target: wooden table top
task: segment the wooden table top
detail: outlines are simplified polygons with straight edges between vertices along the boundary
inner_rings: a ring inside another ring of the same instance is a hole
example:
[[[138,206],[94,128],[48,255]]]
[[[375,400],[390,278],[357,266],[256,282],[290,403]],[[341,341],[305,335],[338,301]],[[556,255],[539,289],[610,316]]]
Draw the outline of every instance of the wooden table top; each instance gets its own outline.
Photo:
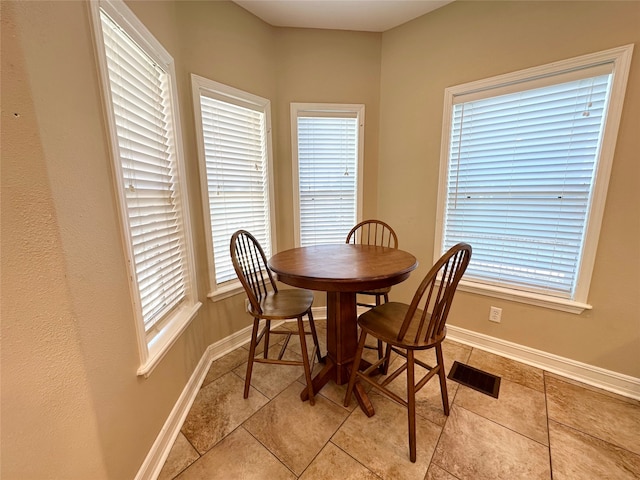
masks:
[[[346,243],[303,247],[287,250],[274,255],[268,262],[269,267],[278,274],[278,279],[284,283],[297,287],[325,291],[357,291],[381,288],[399,283],[408,277],[411,271],[417,267],[417,259],[409,253],[402,250],[384,247],[365,245],[355,245]]]

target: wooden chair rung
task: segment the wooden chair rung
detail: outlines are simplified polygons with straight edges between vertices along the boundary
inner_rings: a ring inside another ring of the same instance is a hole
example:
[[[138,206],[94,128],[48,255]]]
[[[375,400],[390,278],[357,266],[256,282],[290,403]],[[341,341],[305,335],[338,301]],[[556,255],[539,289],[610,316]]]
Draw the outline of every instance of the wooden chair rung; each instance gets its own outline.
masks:
[[[281,365],[300,366],[304,365],[304,362],[302,361],[282,360],[278,359],[260,358],[259,357],[252,360],[256,363],[275,364]]]
[[[415,388],[416,393],[436,374],[439,372],[439,368],[435,367],[428,372],[416,385]]]
[[[390,383],[402,373],[407,369],[407,363],[405,362],[402,366],[395,370],[392,374],[388,375],[382,383],[383,387],[389,384]]]
[[[405,407],[409,406],[408,405],[407,401],[403,399],[399,396],[393,392],[385,388],[374,380],[360,372],[358,372],[357,377],[363,380],[374,388],[385,393],[388,397]]]

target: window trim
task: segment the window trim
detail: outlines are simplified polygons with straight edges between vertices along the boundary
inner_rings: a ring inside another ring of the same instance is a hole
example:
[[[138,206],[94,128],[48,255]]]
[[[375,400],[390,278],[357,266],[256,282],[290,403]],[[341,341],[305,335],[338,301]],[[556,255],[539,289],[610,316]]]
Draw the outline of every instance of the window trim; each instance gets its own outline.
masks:
[[[192,95],[200,174],[203,211],[205,228],[205,238],[207,253],[208,275],[210,288],[207,297],[216,302],[244,292],[244,288],[237,278],[218,285],[216,280],[215,263],[210,215],[207,174],[200,96],[205,92],[219,100],[241,105],[263,111],[265,116],[265,144],[268,183],[269,207],[269,229],[271,240],[271,251],[275,253],[277,242],[275,223],[273,158],[272,143],[271,102],[267,99],[195,74],[191,74]]]
[[[298,138],[297,117],[304,113],[327,114],[355,114],[358,121],[358,153],[356,205],[356,223],[362,220],[363,202],[364,145],[365,109],[365,104],[315,103],[302,103],[292,102],[290,106],[291,138],[292,155],[293,213],[295,246],[299,248],[301,244],[300,225],[300,206],[299,183]]]
[[[140,363],[136,375],[148,377],[198,313],[202,303],[198,301],[197,284],[187,189],[174,61],[171,56],[127,6],[122,0],[99,0],[89,3],[93,29],[93,36],[104,106],[115,193],[122,230],[121,237],[127,262],[127,269],[130,281],[129,287],[135,321],[135,327]],[[185,299],[181,305],[172,311],[150,331],[146,333],[139,298],[139,290],[137,286],[133,249],[131,242],[131,230],[128,219],[121,161],[119,154],[118,139],[111,96],[110,85],[100,14],[101,9],[113,19],[129,36],[135,40],[143,51],[161,65],[170,76],[170,102],[172,113],[173,139],[175,143],[177,200],[181,210],[182,235],[184,239],[185,285]]]
[[[600,153],[594,178],[592,202],[588,214],[582,258],[579,266],[574,299],[570,300],[519,290],[493,286],[462,279],[458,287],[463,291],[579,314],[592,307],[588,302],[588,294],[592,276],[614,154],[633,48],[632,44],[561,61],[446,88],[444,102],[439,181],[434,244],[434,261],[440,257],[444,235],[444,220],[447,198],[447,179],[448,175],[451,123],[454,101],[456,96],[475,94],[500,87],[512,86],[525,81],[541,78],[563,72],[570,72],[587,67],[608,63],[612,64],[612,74],[611,95],[602,138]]]

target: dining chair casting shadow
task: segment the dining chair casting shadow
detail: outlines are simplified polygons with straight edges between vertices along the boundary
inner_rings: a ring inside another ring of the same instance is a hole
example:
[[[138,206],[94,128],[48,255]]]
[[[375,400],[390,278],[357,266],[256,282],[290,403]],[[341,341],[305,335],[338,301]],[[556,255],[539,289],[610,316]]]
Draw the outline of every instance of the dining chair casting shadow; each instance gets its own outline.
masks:
[[[382,246],[392,248],[398,248],[398,238],[393,228],[386,223],[380,220],[370,219],[359,223],[351,229],[346,238],[346,243],[368,245]],[[389,301],[389,294],[391,286],[373,290],[358,292],[358,295],[374,296],[374,303],[357,302],[357,305],[372,308],[380,305]],[[386,374],[390,358],[390,352],[389,347],[383,352],[383,343],[379,338],[377,343],[378,359],[387,359],[381,365],[381,371]]]
[[[267,259],[261,246],[252,234],[244,230],[239,230],[233,234],[230,244],[230,250],[233,266],[249,300],[248,311],[254,318],[244,390],[244,399],[248,398],[253,366],[254,362],[270,364],[291,365],[303,365],[304,371],[311,406],[315,403],[311,377],[314,354],[320,362],[321,358],[318,340],[311,308],[313,300],[313,292],[304,289],[278,290],[273,274],[267,265]],[[290,320],[297,319],[297,332],[299,336],[302,356],[302,361],[287,360],[283,358],[291,336],[294,332],[284,329],[271,328],[271,321]],[[277,358],[268,358],[270,334],[284,335],[285,338]],[[314,350],[310,361],[305,337],[312,334]],[[264,338],[264,349],[262,358],[256,358],[256,348]],[[303,316],[308,316],[310,331],[305,331]],[[260,320],[265,320],[265,324],[259,334]]]
[[[416,423],[415,416],[416,404],[415,395],[436,374],[439,378],[444,415],[449,415],[449,406],[446,383],[446,377],[441,344],[446,335],[446,320],[459,282],[467,267],[471,257],[472,247],[465,243],[458,243],[446,252],[433,266],[427,274],[416,291],[410,305],[396,302],[389,302],[374,308],[362,314],[358,320],[361,333],[353,365],[359,365],[368,334],[389,344],[393,351],[406,359],[400,367],[379,382],[369,376],[383,360],[379,360],[364,371],[352,368],[344,403],[348,407],[355,382],[359,379],[371,385],[385,395],[408,409],[408,424],[410,460],[416,462]],[[406,370],[407,374],[407,396],[406,400],[386,387]],[[432,367],[415,357],[415,350],[427,350],[434,348],[436,355],[436,364]],[[416,384],[415,377],[415,364],[427,370],[425,374]]]

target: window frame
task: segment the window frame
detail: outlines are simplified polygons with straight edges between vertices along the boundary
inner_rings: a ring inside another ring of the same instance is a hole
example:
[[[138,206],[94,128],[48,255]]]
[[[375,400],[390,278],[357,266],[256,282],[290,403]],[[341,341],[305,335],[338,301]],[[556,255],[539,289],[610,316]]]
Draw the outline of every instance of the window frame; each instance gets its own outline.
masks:
[[[97,59],[106,120],[116,198],[122,228],[121,232],[130,283],[130,290],[140,362],[136,375],[148,377],[197,314],[202,304],[198,300],[195,262],[183,150],[174,61],[171,56],[127,6],[122,0],[99,0],[90,3],[94,43]],[[142,314],[130,223],[128,218],[122,162],[119,152],[119,140],[116,124],[100,13],[102,9],[139,47],[148,56],[164,70],[169,79],[168,96],[172,119],[169,133],[174,147],[176,203],[183,242],[184,279],[185,299],[170,311],[147,332]]]
[[[459,288],[464,291],[544,307],[576,314],[593,307],[587,301],[592,276],[610,176],[633,48],[632,44],[523,70],[451,87],[445,89],[439,180],[434,248],[434,260],[440,257],[443,248],[445,211],[447,202],[447,188],[451,132],[454,98],[463,95],[475,95],[479,93],[507,87],[511,88],[521,83],[579,70],[587,67],[612,63],[611,93],[608,109],[605,115],[605,123],[592,186],[593,190],[592,201],[588,211],[583,246],[583,253],[579,262],[575,292],[572,299],[564,299],[548,295],[520,290],[489,285],[464,279],[459,283]]]
[[[271,252],[275,252],[277,242],[275,225],[274,188],[271,112],[271,104],[270,100],[192,73],[191,78],[194,115],[201,183],[202,200],[205,229],[205,239],[207,251],[208,271],[210,290],[207,296],[213,301],[218,301],[240,293],[244,292],[243,286],[237,278],[220,284],[217,283],[216,276],[213,235],[210,215],[209,194],[206,159],[204,147],[204,138],[200,97],[204,94],[212,98],[263,112],[265,117],[265,144],[267,180],[268,210],[268,223],[266,227],[270,233],[270,244]]]
[[[299,116],[306,114],[320,117],[334,115],[338,116],[355,115],[358,123],[358,138],[357,147],[358,151],[357,166],[356,205],[356,223],[362,220],[363,202],[364,143],[365,115],[365,104],[315,103],[305,103],[291,102],[290,107],[292,157],[292,168],[294,223],[294,238],[296,248],[301,246],[300,213],[299,174],[298,141],[298,127],[297,120]]]

